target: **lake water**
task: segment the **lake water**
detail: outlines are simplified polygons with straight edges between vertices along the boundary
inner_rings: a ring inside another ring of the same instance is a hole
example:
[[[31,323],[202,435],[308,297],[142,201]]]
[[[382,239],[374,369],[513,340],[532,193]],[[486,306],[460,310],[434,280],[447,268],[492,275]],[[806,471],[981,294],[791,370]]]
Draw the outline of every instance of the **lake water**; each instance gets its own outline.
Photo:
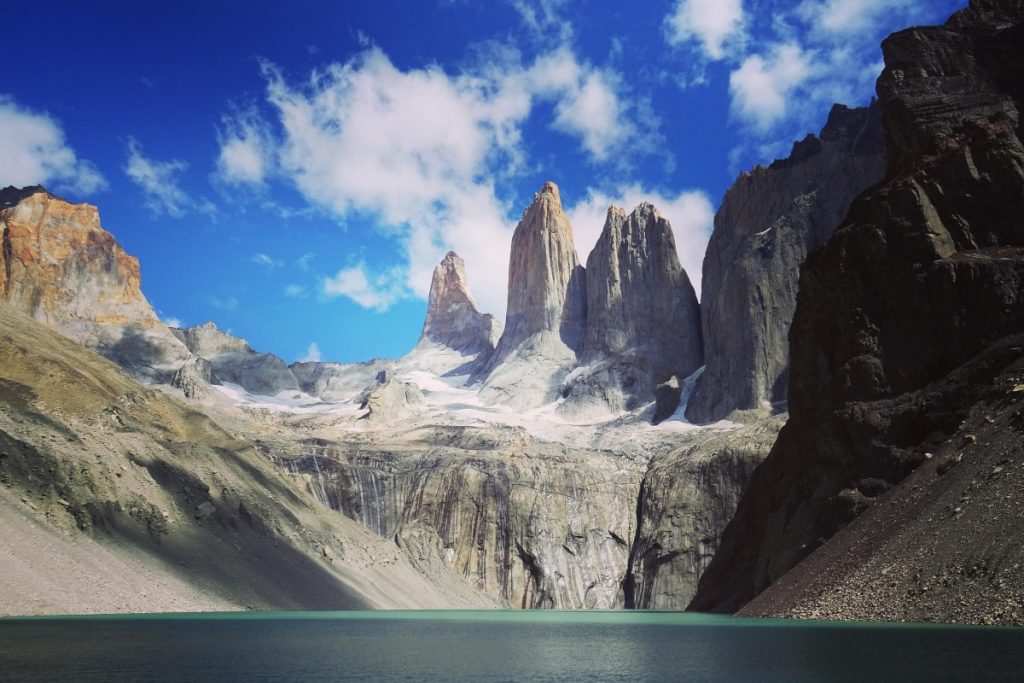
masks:
[[[213,680],[220,681],[622,681],[820,682],[825,681],[1024,681],[1024,629],[812,623],[650,612],[450,612],[340,612],[125,616],[15,619],[0,620],[0,680],[105,681]]]

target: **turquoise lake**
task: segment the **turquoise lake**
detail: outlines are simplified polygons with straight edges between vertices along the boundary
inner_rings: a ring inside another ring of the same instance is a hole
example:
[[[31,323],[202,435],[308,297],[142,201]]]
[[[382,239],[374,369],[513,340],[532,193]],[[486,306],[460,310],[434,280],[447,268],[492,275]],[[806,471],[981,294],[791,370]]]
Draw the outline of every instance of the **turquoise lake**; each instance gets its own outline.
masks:
[[[675,612],[425,612],[325,612],[29,618],[0,620],[0,680],[91,681],[272,681],[711,681],[734,682],[901,681],[1024,681],[1024,629],[913,625],[844,624],[742,619]]]

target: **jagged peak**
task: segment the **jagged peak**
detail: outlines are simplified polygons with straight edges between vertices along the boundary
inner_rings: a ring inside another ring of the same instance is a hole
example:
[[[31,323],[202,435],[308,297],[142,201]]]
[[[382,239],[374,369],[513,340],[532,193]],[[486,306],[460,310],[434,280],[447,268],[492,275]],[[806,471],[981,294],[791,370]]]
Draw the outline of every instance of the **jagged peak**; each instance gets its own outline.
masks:
[[[33,185],[21,188],[10,186],[4,187],[0,192],[0,209],[16,205],[27,198],[39,194],[45,194],[50,197],[55,197],[50,193],[41,185]]]

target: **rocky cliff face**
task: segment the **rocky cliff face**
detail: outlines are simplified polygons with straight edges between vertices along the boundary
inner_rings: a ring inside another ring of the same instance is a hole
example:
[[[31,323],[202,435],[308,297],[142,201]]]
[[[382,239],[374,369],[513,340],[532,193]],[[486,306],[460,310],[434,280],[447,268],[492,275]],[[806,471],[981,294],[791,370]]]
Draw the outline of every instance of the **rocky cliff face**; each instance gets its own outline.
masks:
[[[638,519],[636,534],[630,549],[629,564],[623,581],[625,606],[630,608],[684,610],[696,592],[698,581],[719,547],[722,532],[731,519],[756,467],[761,464],[772,446],[784,421],[781,415],[741,428],[711,435],[655,456],[649,466],[643,480],[637,505]]]
[[[562,208],[559,191],[555,183],[547,182],[536,195],[514,232],[510,257],[508,302],[505,327],[491,360],[475,378],[484,380],[481,394],[486,400],[520,406],[540,405],[554,400],[562,379],[571,368],[583,346],[586,323],[586,285],[584,272],[575,250],[572,228]]]
[[[757,470],[692,605],[695,609],[733,611],[768,587],[814,550],[828,558],[833,544],[821,545],[858,515],[908,492],[904,478],[955,437],[979,400],[978,392],[999,382],[1019,356],[1019,346],[1000,342],[1024,331],[1024,146],[1021,139],[1020,108],[1024,93],[1024,4],[1018,0],[974,0],[944,26],[912,29],[892,35],[883,44],[886,67],[877,84],[891,157],[887,179],[855,201],[846,220],[823,250],[809,257],[801,276],[797,309],[792,328],[791,417],[765,464]],[[1016,496],[996,501],[987,514],[1005,519],[1020,515]],[[925,566],[928,557],[894,547],[890,559],[907,567]],[[909,505],[893,523],[904,530],[921,521],[924,508]],[[972,571],[961,556],[951,557],[949,571],[966,574]],[[976,538],[987,561],[1000,562],[986,539]],[[1007,449],[1002,456],[1016,468],[1019,450]],[[929,599],[920,592],[908,602],[924,603]]]
[[[208,322],[192,328],[175,328],[171,331],[192,353],[208,361],[211,369],[210,379],[215,384],[227,383],[238,384],[251,393],[271,396],[283,391],[300,389],[298,381],[284,361],[275,355],[255,352],[245,340],[237,338],[218,329],[214,323]]]
[[[492,315],[479,313],[469,287],[463,260],[453,252],[448,253],[434,271],[428,299],[428,309],[420,339],[420,346],[432,344],[456,351],[465,356],[472,356],[484,363],[493,352],[501,335],[501,325]]]
[[[592,407],[613,411],[632,410],[655,399],[655,387],[674,376],[685,378],[703,364],[699,304],[686,273],[679,264],[671,227],[652,205],[644,203],[628,215],[621,209],[610,206],[601,236],[588,258],[586,267],[587,323],[579,369],[573,372],[562,392],[566,400],[564,408],[576,412]]]
[[[627,568],[629,543],[635,533],[637,496],[643,471],[642,464],[623,456],[538,441],[516,427],[423,424],[393,428],[385,441],[368,434],[341,440],[312,439],[263,444],[293,472],[305,474],[328,505],[357,520],[382,537],[393,538],[415,563],[443,563],[478,589],[514,608],[610,608],[624,605],[621,582]]]
[[[305,490],[305,481],[288,475],[244,441],[230,435],[211,419],[156,389],[140,385],[108,361],[61,336],[0,301],[0,519],[5,549],[0,555],[0,614],[12,614],[280,609],[344,609],[485,606],[496,604],[449,573],[435,572],[431,580],[412,567],[398,548],[323,506]]]
[[[882,179],[885,173],[886,157],[880,109],[876,103],[869,108],[851,109],[836,104],[819,136],[811,135],[795,144],[790,157],[742,175],[725,195],[704,260],[701,310],[707,366],[687,407],[687,418],[700,424],[726,418],[732,411],[763,408],[786,402],[788,391],[789,355],[788,335],[796,304],[799,269],[808,254],[824,245],[846,214],[851,201],[862,191]]]
[[[21,189],[9,188],[0,191],[0,232],[3,238],[0,253],[0,298],[71,339],[112,359],[141,378],[165,381],[189,354],[159,320],[140,290],[141,277],[138,260],[128,255],[112,236],[101,227],[97,207],[87,204],[71,204],[48,193],[41,186]]]

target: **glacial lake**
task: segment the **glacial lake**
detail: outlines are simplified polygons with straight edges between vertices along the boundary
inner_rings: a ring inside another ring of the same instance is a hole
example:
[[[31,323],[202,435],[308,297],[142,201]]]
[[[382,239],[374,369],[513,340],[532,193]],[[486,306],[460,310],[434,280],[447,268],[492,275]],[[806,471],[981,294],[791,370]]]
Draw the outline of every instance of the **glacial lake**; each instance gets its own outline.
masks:
[[[0,680],[91,681],[211,680],[216,681],[631,681],[813,682],[834,681],[1021,681],[1024,677],[1024,629],[915,625],[815,623],[652,612],[396,611],[208,614],[0,619]]]

